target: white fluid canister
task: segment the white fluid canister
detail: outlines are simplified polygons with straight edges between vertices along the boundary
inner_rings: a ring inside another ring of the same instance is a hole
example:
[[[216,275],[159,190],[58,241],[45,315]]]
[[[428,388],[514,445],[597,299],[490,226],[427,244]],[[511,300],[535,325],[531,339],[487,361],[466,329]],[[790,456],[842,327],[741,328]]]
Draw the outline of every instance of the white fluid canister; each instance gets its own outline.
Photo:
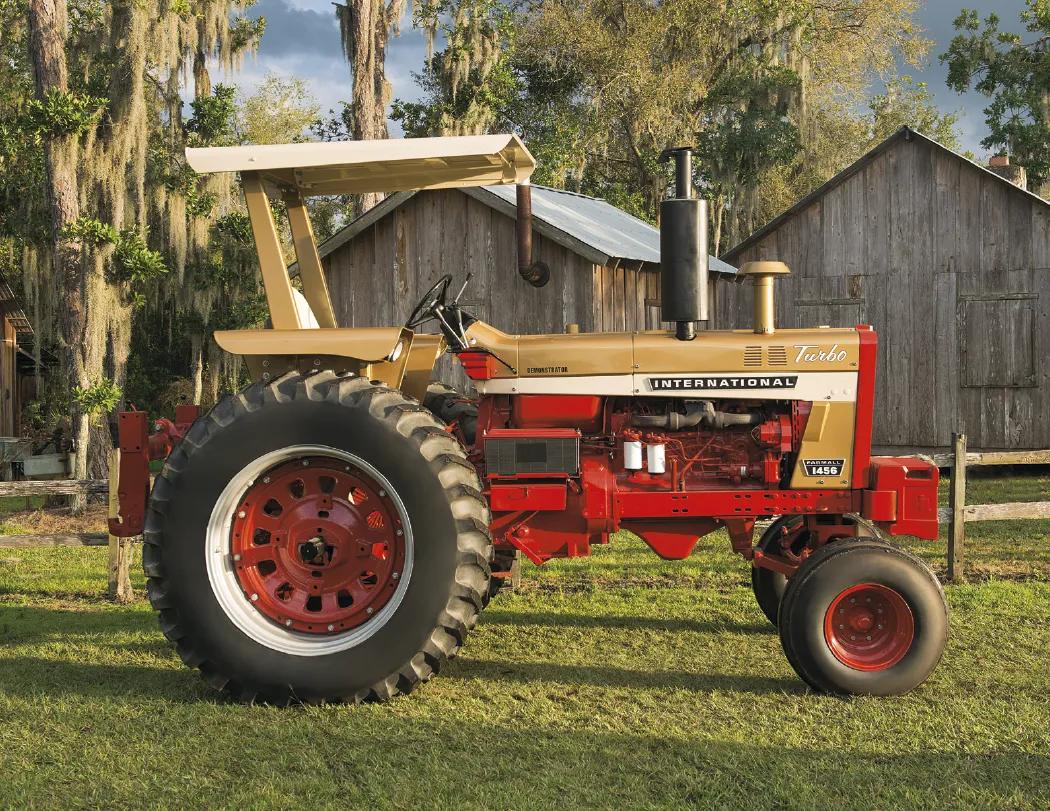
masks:
[[[642,467],[642,443],[637,440],[624,440],[624,467],[628,470],[640,470]]]
[[[647,460],[648,472],[651,474],[663,474],[665,471],[665,445],[662,443],[651,443],[646,445],[647,451]]]

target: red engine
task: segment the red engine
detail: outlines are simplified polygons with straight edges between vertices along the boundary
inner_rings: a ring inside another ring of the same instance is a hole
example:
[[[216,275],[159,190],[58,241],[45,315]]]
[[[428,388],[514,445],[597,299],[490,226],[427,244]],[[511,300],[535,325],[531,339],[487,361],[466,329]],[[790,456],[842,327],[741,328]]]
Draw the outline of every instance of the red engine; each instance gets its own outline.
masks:
[[[693,494],[759,493],[781,488],[789,476],[808,412],[807,403],[736,400],[717,406],[713,400],[647,400],[580,395],[520,395],[489,397],[482,400],[475,460],[487,480],[497,543],[514,546],[538,564],[552,557],[587,555],[590,543],[607,541],[609,533],[623,527],[639,532],[662,557],[679,558],[688,554],[698,537],[726,523],[709,509],[697,510],[686,503]],[[624,500],[628,495],[642,499],[628,509]],[[646,495],[662,503],[646,507]]]

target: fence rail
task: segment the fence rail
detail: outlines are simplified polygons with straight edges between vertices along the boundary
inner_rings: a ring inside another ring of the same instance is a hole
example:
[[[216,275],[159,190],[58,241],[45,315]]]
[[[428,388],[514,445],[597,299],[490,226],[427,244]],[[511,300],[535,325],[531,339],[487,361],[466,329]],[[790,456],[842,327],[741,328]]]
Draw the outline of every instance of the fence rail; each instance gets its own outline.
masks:
[[[1050,501],[966,505],[966,475],[968,466],[1017,465],[1050,464],[1050,450],[1006,452],[968,452],[966,434],[956,433],[954,437],[954,453],[934,455],[934,462],[940,466],[951,468],[951,484],[949,494],[949,507],[939,510],[939,521],[948,523],[948,581],[953,582],[965,582],[965,524],[969,522],[1017,519],[1050,519]]]
[[[123,603],[130,602],[133,597],[130,575],[130,567],[134,539],[117,537],[103,533],[74,533],[70,534],[17,534],[0,536],[0,548],[62,547],[79,546],[108,546],[108,591],[110,598]],[[112,451],[109,467],[109,479],[73,480],[36,480],[0,482],[0,497],[9,497],[97,495],[108,494],[110,518],[117,516],[117,477],[119,469],[120,453],[119,448]]]
[[[0,482],[0,497],[18,497],[70,495],[93,495],[104,494],[109,491],[109,483],[106,479],[99,480],[35,480]]]
[[[948,524],[948,581],[961,582],[965,580],[965,524],[969,522],[1017,519],[1050,519],[1050,501],[966,505],[966,470],[971,466],[1050,464],[1050,450],[974,452],[967,452],[965,433],[954,434],[954,452],[933,455],[932,459],[937,466],[951,468],[949,506],[938,511],[939,521]],[[0,536],[0,548],[23,548],[46,546],[110,546],[110,596],[123,601],[130,599],[131,591],[128,569],[130,560],[132,539],[121,539],[101,533],[34,535],[23,534]],[[110,494],[110,515],[115,515],[115,481],[99,480],[0,481],[0,497],[25,497],[41,495],[93,495]],[[119,450],[115,450],[110,467],[111,479],[119,468]]]
[[[10,549],[15,548],[51,547],[80,546],[108,546],[108,535],[104,533],[75,533],[73,534],[22,534],[0,535],[0,548]]]

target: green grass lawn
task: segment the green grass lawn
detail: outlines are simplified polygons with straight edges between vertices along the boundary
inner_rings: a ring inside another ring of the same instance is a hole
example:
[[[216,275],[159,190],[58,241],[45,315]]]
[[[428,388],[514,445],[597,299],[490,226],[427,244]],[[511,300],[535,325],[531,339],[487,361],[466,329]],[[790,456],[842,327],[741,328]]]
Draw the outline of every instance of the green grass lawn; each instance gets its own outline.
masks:
[[[662,562],[629,537],[597,551],[592,559],[525,567],[522,590],[495,598],[460,657],[418,693],[382,706],[274,709],[231,705],[217,698],[168,649],[144,600],[122,608],[105,602],[104,549],[0,550],[0,806],[455,808],[675,807],[746,808],[1047,808],[1050,794],[1050,521],[968,525],[975,583],[948,587],[953,633],[943,661],[926,686],[897,699],[834,699],[812,694],[795,676],[751,597],[744,563],[731,555],[721,534],[705,539],[689,561]],[[971,502],[1046,498],[1050,479],[1035,476],[973,482]],[[943,570],[944,544],[907,543]]]

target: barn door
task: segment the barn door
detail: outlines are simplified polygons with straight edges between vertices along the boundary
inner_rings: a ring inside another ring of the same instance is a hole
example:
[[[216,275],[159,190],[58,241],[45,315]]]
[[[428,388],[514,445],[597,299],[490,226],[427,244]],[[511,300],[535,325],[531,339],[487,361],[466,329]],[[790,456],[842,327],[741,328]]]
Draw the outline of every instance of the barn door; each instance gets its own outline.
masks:
[[[1046,297],[1036,292],[1041,282],[1038,270],[1020,270],[961,273],[956,275],[955,317],[958,360],[954,390],[957,394],[957,424],[967,433],[971,446],[977,449],[1020,449],[1045,447],[1050,435],[1050,409],[1047,395],[1050,379],[1041,357],[1045,352],[1046,328],[1050,321]]]

